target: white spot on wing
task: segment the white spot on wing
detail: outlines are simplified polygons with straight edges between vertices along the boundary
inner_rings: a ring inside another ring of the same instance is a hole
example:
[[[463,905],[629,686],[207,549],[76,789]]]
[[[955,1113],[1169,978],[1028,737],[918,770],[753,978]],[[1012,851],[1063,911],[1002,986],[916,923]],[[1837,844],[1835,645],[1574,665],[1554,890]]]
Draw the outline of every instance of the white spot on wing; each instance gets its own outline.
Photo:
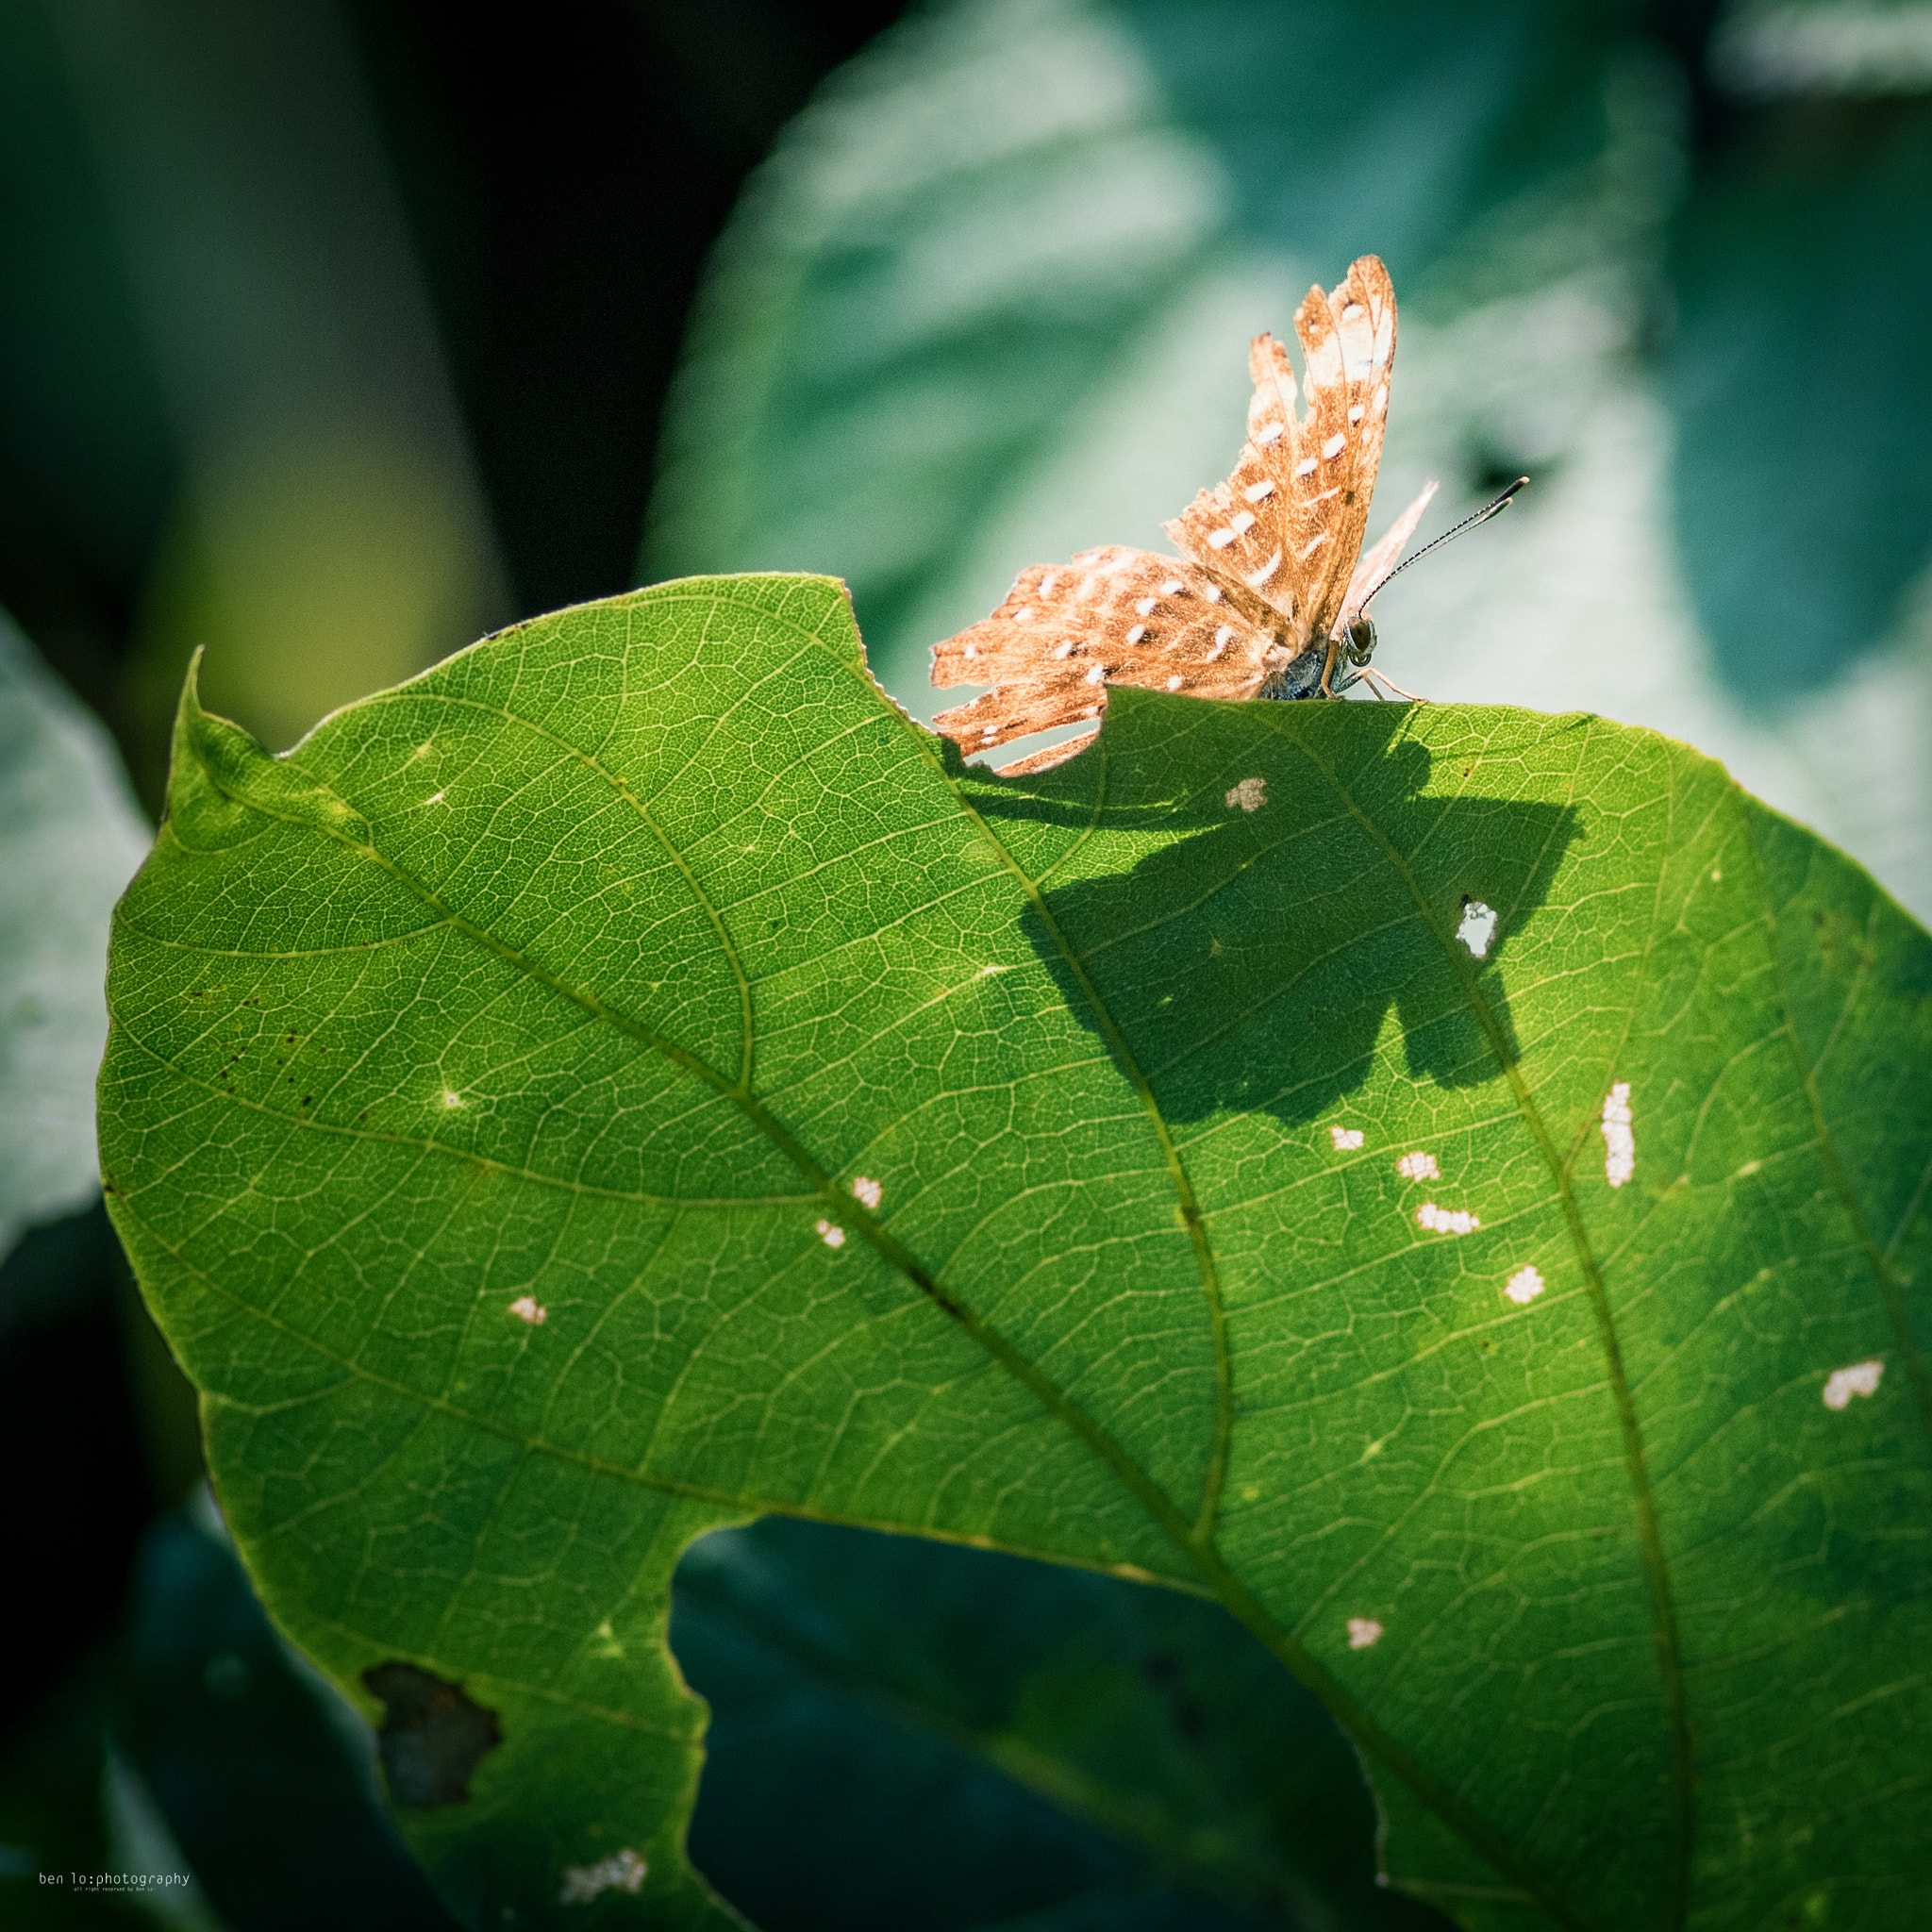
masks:
[[[1162,583],[1159,588],[1161,594],[1171,596],[1183,594],[1187,586],[1179,579],[1171,579]]]
[[[1836,1411],[1843,1411],[1854,1396],[1871,1396],[1875,1393],[1883,1374],[1884,1365],[1882,1358],[1873,1358],[1833,1372],[1825,1382],[1823,1398],[1826,1407]]]
[[[1311,457],[1302,459],[1295,465],[1292,474],[1294,477],[1299,478],[1308,475],[1318,467],[1318,458]]]
[[[1063,660],[1072,655],[1078,647],[1077,641],[1068,640],[1056,646],[1052,654],[1055,658]]]
[[[1406,1153],[1397,1162],[1398,1174],[1406,1179],[1412,1181],[1441,1178],[1437,1158],[1433,1154],[1425,1151]]]
[[[1259,590],[1276,572],[1280,566],[1283,553],[1278,546],[1260,567],[1243,577],[1250,588]]]
[[[1247,813],[1256,812],[1266,801],[1266,782],[1259,775],[1243,778],[1225,793],[1225,803],[1230,808],[1237,808]]]
[[[509,1311],[531,1326],[540,1325],[547,1320],[547,1307],[536,1301],[534,1297],[526,1293],[513,1300],[509,1306]]]
[[[1209,545],[1217,550],[1224,549],[1234,541],[1237,534],[1235,530],[1229,527],[1223,527],[1211,532],[1208,539]]]
[[[1182,688],[1185,679],[1179,675],[1174,675],[1167,680],[1166,689],[1171,691],[1177,691]]]
[[[1606,1177],[1611,1188],[1619,1188],[1630,1179],[1634,1172],[1635,1148],[1629,1082],[1619,1082],[1614,1084],[1604,1103],[1601,1121],[1606,1146]]]
[[[1417,1224],[1432,1231],[1460,1235],[1475,1230],[1481,1226],[1479,1218],[1469,1210],[1442,1208],[1431,1201],[1424,1204],[1416,1212]]]
[[[1158,598],[1149,597],[1138,601],[1134,607],[1138,615],[1143,618],[1151,616],[1158,607]]]
[[[1343,447],[1346,440],[1343,434],[1337,432],[1324,441],[1322,446],[1322,454],[1324,458],[1332,459]]]
[[[822,1218],[816,1224],[816,1231],[828,1247],[836,1249],[842,1245],[846,1238],[843,1228]]]
[[[1349,1129],[1334,1125],[1330,1130],[1333,1146],[1338,1152],[1351,1152],[1360,1148],[1364,1141],[1364,1131],[1360,1129]]]
[[[1525,1306],[1544,1291],[1545,1282],[1535,1265],[1528,1265],[1510,1276],[1503,1291],[1507,1298],[1521,1306]]]
[[[1222,590],[1217,586],[1209,586],[1204,590],[1203,594],[1207,601],[1217,604],[1221,602],[1224,594]]]
[[[1242,510],[1230,519],[1229,527],[1236,535],[1244,534],[1255,525],[1257,520],[1252,511]]]
[[[1461,921],[1455,937],[1463,943],[1474,957],[1479,959],[1485,958],[1492,941],[1498,923],[1498,913],[1479,900],[1465,899]]]
[[[1138,644],[1148,635],[1148,627],[1143,624],[1137,624],[1127,630],[1125,641],[1130,646]]]
[[[1258,445],[1269,446],[1280,441],[1285,431],[1285,425],[1277,420],[1268,424],[1257,433],[1254,440]]]
[[[1347,419],[1352,425],[1359,424],[1365,412],[1365,406],[1360,403],[1352,404],[1347,413]]]
[[[1373,1646],[1384,1633],[1384,1626],[1373,1618],[1354,1617],[1347,1621],[1348,1642],[1351,1650],[1361,1650]]]
[[[641,1890],[649,1870],[646,1861],[627,1846],[591,1865],[565,1867],[559,1903],[566,1906],[589,1904],[604,1892],[614,1890],[635,1894]]]
[[[882,1198],[882,1184],[878,1180],[862,1175],[855,1178],[852,1184],[852,1192],[857,1199],[869,1209],[877,1210]]]
[[[1243,492],[1245,499],[1250,503],[1259,503],[1274,493],[1274,486],[1272,480],[1263,479],[1247,487]]]

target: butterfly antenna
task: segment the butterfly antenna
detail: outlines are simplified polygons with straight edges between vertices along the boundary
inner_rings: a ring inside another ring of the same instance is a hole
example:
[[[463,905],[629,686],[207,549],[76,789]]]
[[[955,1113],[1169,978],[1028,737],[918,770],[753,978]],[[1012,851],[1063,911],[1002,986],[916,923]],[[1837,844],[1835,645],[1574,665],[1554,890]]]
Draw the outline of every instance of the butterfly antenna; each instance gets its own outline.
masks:
[[[1530,480],[1526,475],[1512,482],[1486,506],[1472,513],[1397,565],[1370,594],[1361,607],[1363,612],[1384,588],[1405,570],[1453,540],[1499,514]]]

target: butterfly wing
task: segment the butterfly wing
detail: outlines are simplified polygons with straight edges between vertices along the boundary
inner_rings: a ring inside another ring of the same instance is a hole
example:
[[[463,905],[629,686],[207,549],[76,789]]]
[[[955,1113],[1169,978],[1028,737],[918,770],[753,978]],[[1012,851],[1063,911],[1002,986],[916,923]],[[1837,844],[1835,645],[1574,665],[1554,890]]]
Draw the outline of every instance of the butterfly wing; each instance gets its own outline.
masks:
[[[1346,627],[1396,568],[1404,549],[1440,485],[1432,478],[1375,545],[1363,554],[1351,577],[1336,625],[1338,634]]]
[[[1165,528],[1193,559],[1231,575],[1280,613],[1296,652],[1332,634],[1360,549],[1381,451],[1396,329],[1395,302],[1388,273],[1378,258],[1365,255],[1330,295],[1314,287],[1298,308],[1294,322],[1305,358],[1307,414],[1296,415],[1294,378],[1285,347],[1271,336],[1257,338],[1250,353],[1255,390],[1249,411],[1249,435],[1233,474]]]
[[[994,687],[971,702],[938,714],[934,724],[971,756],[1033,734],[1100,716],[1108,684],[1120,683],[1221,698],[1249,698],[1288,657],[1274,615],[1260,599],[1193,563],[1122,545],[1081,554],[1071,565],[1029,567],[993,614],[933,648],[932,682],[941,689],[972,682]]]

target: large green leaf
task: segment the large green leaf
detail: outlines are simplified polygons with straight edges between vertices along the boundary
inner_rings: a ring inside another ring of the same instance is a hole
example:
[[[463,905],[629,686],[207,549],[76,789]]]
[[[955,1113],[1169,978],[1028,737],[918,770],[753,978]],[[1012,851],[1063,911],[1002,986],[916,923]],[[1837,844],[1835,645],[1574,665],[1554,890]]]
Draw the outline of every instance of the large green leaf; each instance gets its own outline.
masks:
[[[1680,744],[1589,717],[1449,708],[1221,705],[1121,691],[1093,751],[1024,783],[971,773],[878,692],[838,585],[780,577],[677,583],[519,627],[330,719],[282,759],[184,699],[168,825],[118,918],[101,1118],[111,1204],[159,1319],[203,1391],[209,1460],[239,1545],[273,1613],[341,1684],[385,1690],[391,1785],[446,1898],[474,1923],[570,1921],[586,1890],[659,1924],[724,1923],[680,1857],[700,1721],[663,1648],[671,1568],[700,1529],[773,1510],[940,1536],[1159,1580],[1219,1599],[1352,1730],[1390,1813],[1390,1868],[1468,1916],[1586,1927],[1753,1925],[1807,1900],[1838,1924],[1907,1924],[1932,1847],[1925,1778],[1927,1388],[1911,1329],[1932,1143],[1932,943],[1856,868]]]

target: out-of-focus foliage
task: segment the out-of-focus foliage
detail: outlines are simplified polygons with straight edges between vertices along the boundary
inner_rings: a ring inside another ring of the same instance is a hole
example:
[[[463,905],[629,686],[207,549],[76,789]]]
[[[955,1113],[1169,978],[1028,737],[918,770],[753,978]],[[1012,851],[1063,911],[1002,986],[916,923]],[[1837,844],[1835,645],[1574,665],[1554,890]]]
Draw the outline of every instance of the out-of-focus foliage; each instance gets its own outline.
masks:
[[[1108,540],[1164,545],[1158,524],[1225,470],[1241,435],[1245,341],[1365,248],[1388,259],[1405,307],[1384,504],[1435,474],[1469,502],[1523,470],[1534,484],[1505,525],[1402,579],[1379,608],[1391,670],[1434,697],[1590,708],[1690,738],[1778,804],[1851,845],[1921,909],[1932,905],[1932,616],[1917,593],[1932,553],[1932,265],[1919,215],[1932,174],[1930,8],[1703,9],[1475,0],[1433,7],[1328,0],[953,0],[901,26],[827,88],[766,166],[720,253],[689,354],[643,572],[808,566],[843,573],[889,686],[926,716],[925,646],[991,608],[1020,566]]]
[[[1123,1932],[1222,1932],[1287,1922],[1361,1932],[1428,1932],[1443,1923],[1430,1908],[1374,1882],[1372,1802],[1342,1732],[1251,1635],[1213,1604],[1091,1573],[787,1518],[701,1539],[675,1573],[672,1641],[687,1677],[710,1705],[706,1774],[691,1838],[693,1862],[766,1932],[894,1932],[912,1924],[940,1932],[1024,1922],[1048,1932],[1103,1925]]]
[[[0,1258],[25,1225],[80,1208],[98,1192],[92,1087],[108,1026],[102,991],[111,907],[139,865],[148,841],[105,732],[45,671],[12,625],[0,614]]]

